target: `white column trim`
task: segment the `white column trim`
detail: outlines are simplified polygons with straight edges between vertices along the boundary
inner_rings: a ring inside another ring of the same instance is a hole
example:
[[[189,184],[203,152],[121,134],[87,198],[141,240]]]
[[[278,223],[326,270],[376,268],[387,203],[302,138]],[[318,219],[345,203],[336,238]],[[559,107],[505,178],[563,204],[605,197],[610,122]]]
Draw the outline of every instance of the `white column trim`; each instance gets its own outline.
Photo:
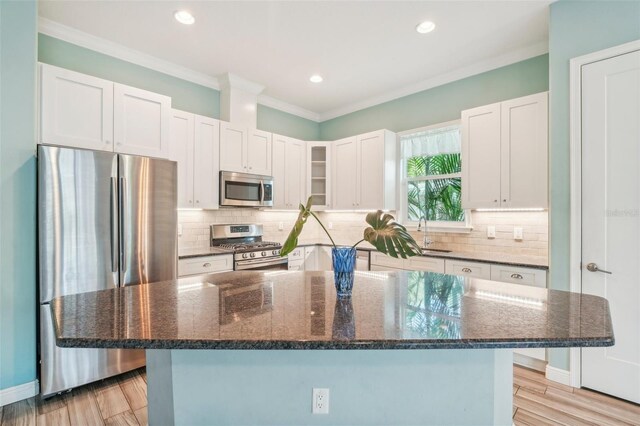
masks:
[[[581,70],[584,65],[635,51],[640,49],[640,40],[630,42],[570,59],[570,260],[570,292],[582,293],[581,272],[581,207],[582,203],[581,192],[581,160],[582,142],[581,127],[582,123],[581,118],[582,113],[581,106],[582,96],[581,92],[582,82]],[[570,348],[569,386],[581,387],[581,348]],[[553,367],[547,367],[547,377],[549,377],[549,369],[564,371]]]
[[[34,396],[39,393],[39,383],[36,379],[35,381],[30,382],[9,388],[0,390],[0,407],[14,403]]]

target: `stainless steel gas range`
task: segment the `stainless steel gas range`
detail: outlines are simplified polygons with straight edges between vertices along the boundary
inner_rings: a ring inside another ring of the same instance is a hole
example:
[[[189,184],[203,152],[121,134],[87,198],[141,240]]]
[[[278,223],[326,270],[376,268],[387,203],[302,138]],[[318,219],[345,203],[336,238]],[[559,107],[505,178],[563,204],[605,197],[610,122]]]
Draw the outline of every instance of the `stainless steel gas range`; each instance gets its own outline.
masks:
[[[229,224],[225,225],[211,225],[211,246],[234,250],[234,270],[238,271],[243,270],[288,270],[288,262],[287,257],[280,257],[281,243],[262,241],[263,231],[263,227],[259,224]]]

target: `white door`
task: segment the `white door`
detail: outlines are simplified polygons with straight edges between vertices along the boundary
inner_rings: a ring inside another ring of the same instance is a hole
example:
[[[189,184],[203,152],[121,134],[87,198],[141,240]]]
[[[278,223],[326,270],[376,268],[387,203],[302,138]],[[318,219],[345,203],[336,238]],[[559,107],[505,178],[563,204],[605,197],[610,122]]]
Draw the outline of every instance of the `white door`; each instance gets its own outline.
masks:
[[[247,154],[246,164],[248,173],[271,176],[272,172],[272,133],[254,129],[248,133]]]
[[[170,140],[171,98],[163,95],[115,83],[114,88],[114,128],[115,152],[160,158],[171,158]]]
[[[285,158],[288,140],[289,138],[279,135],[274,134],[272,144],[273,145],[272,152],[272,164],[273,188],[273,209],[284,209],[288,208],[286,198],[286,163]]]
[[[357,200],[356,187],[357,189],[357,141],[355,137],[345,138],[334,142],[333,153],[334,163],[333,176],[333,208],[338,209],[355,209]]]
[[[171,124],[171,139],[170,137],[172,152],[171,159],[177,163],[178,208],[194,208],[194,176],[193,172],[194,166],[194,115],[183,111],[173,110]]]
[[[109,81],[48,65],[41,64],[41,143],[105,151],[113,151],[113,83]]]
[[[220,126],[219,121],[208,117],[196,115],[195,117],[193,174],[194,204],[195,208],[210,209],[217,209],[219,206],[219,154]]]
[[[385,135],[384,131],[378,131],[358,136],[358,151],[359,151],[357,191],[358,195],[356,202],[356,209],[379,209],[384,208],[384,203],[385,199],[384,195],[385,185],[384,177],[385,165]]]
[[[501,178],[500,163],[501,141],[501,131],[500,102],[462,112],[461,126],[462,146],[462,206],[467,209],[474,208],[488,208],[500,206],[500,192]]]
[[[606,297],[610,306],[616,345],[606,348],[586,348],[582,350],[582,385],[621,398],[640,403],[640,287],[638,278],[640,273],[640,119],[640,51],[631,53],[583,66],[582,73],[582,292]],[[595,269],[593,263],[603,271],[588,271]]]
[[[228,171],[246,173],[247,169],[245,160],[246,156],[247,138],[247,129],[242,126],[236,126],[226,122],[220,122],[220,170],[224,171]]]

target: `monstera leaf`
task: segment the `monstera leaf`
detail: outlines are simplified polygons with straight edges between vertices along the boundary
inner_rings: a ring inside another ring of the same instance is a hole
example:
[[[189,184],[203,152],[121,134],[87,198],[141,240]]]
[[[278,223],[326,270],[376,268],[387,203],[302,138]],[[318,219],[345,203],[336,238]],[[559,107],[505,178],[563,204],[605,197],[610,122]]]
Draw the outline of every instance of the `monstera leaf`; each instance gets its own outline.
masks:
[[[327,233],[333,244],[335,247],[335,243],[318,218],[311,210],[312,201],[312,197],[309,197],[307,201],[306,205],[299,204],[300,211],[297,219],[287,239],[284,243],[280,252],[280,256],[286,256],[296,248],[298,244],[298,238],[302,231],[305,223],[310,215],[313,216]]]
[[[367,214],[366,221],[370,226],[364,230],[364,239],[373,245],[377,250],[390,256],[396,258],[400,257],[405,258],[421,254],[421,250],[418,244],[408,232],[405,227],[396,222],[393,216],[380,210]]]

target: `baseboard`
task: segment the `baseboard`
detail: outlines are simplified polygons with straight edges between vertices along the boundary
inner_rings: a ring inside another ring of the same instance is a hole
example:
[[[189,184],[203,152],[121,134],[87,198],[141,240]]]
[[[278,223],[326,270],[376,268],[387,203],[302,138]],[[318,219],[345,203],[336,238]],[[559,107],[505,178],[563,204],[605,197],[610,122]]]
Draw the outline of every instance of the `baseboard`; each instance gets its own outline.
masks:
[[[545,373],[547,379],[553,381],[569,386],[571,386],[571,382],[570,371],[561,369],[547,365],[546,370],[546,375]]]
[[[14,403],[34,396],[39,393],[39,382],[36,380],[31,382],[5,389],[0,390],[0,407]]]
[[[544,374],[546,370],[547,362],[539,359],[516,353],[514,353],[514,364],[520,365],[530,369],[538,371]]]

